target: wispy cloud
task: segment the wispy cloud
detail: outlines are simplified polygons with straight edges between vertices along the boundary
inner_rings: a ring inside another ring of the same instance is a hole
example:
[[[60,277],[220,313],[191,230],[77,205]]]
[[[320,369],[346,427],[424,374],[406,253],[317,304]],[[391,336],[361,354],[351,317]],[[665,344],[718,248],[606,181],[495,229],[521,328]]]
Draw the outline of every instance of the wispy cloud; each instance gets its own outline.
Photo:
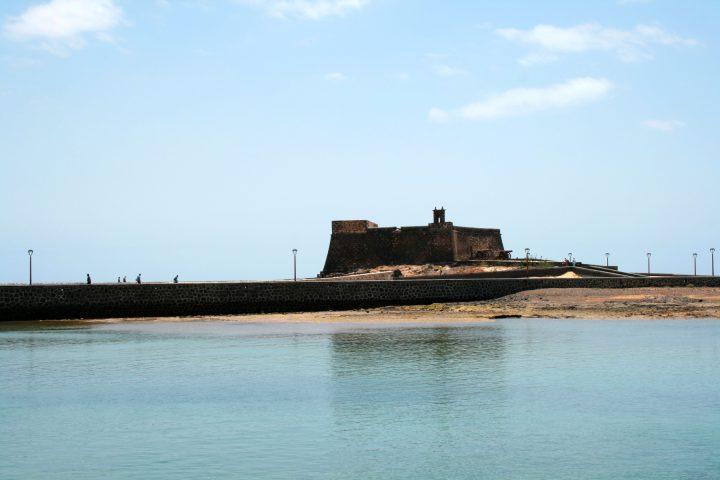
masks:
[[[432,68],[435,73],[440,76],[446,77],[450,77],[466,75],[467,73],[465,70],[455,67],[443,64],[435,65]]]
[[[297,18],[313,20],[318,20],[335,16],[342,16],[365,7],[369,2],[369,0],[235,0],[241,3],[255,6],[262,9],[271,16],[281,18]]]
[[[648,128],[660,131],[664,133],[671,133],[676,130],[685,126],[685,123],[680,121],[674,120],[666,120],[650,119],[642,122],[642,125]]]
[[[521,115],[547,110],[563,108],[580,105],[600,100],[606,96],[614,86],[608,79],[584,77],[570,80],[564,83],[538,88],[517,88],[493,95],[481,101],[469,104],[458,109],[449,112],[436,108],[431,109],[428,114],[428,120],[433,121],[445,121],[455,117],[473,120],[483,120]]]
[[[16,69],[20,69],[33,68],[38,66],[41,64],[40,61],[34,58],[23,57],[9,56],[2,57],[2,62],[11,68]]]
[[[647,25],[637,25],[633,30],[624,30],[609,28],[596,24],[584,24],[570,27],[559,27],[551,25],[538,25],[528,30],[510,28],[498,29],[494,32],[501,37],[513,42],[533,47],[537,49],[519,61],[524,64],[528,64],[551,60],[560,55],[593,51],[605,51],[614,53],[624,61],[630,62],[652,57],[651,48],[656,45],[685,47],[699,45],[697,40],[669,33],[658,27]]]
[[[347,79],[346,75],[341,72],[332,72],[325,75],[325,79],[329,81],[333,81],[337,82],[346,80]]]
[[[439,76],[446,77],[454,77],[468,75],[467,71],[454,65],[456,62],[447,55],[446,54],[430,53],[425,55],[425,61],[432,72]]]
[[[109,41],[109,32],[121,23],[123,14],[121,9],[111,0],[52,0],[48,2],[30,7],[17,16],[10,17],[3,26],[4,33],[10,38],[17,41],[39,41],[42,47],[54,53],[62,54],[69,48],[73,49],[82,48],[85,44],[85,35],[91,34],[103,41]]]

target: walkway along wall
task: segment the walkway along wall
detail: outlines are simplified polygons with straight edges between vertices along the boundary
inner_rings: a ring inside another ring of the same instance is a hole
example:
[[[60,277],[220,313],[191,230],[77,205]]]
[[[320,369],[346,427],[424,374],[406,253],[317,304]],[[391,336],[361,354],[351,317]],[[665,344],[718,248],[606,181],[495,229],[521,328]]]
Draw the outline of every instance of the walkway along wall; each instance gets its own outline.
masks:
[[[720,277],[648,277],[644,278],[592,278],[570,279],[551,278],[509,279],[454,279],[335,282],[325,281],[222,283],[65,285],[0,286],[0,321],[24,320],[197,315],[303,311],[340,310],[395,305],[424,304],[439,302],[488,300],[527,290],[546,288],[624,288],[637,287],[720,286]]]

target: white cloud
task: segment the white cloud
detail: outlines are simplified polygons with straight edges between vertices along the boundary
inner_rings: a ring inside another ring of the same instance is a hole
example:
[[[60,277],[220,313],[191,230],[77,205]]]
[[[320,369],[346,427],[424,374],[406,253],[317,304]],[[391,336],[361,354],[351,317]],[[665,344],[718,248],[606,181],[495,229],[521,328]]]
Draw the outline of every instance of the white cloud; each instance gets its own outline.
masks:
[[[525,30],[510,28],[499,29],[494,32],[505,39],[538,49],[519,61],[524,64],[536,63],[536,59],[547,60],[561,54],[579,53],[591,51],[607,51],[615,53],[624,61],[636,61],[640,59],[651,57],[650,49],[653,45],[674,46],[692,46],[700,44],[697,40],[680,36],[666,32],[659,27],[646,25],[637,25],[633,30],[622,30],[611,28],[607,28],[597,24],[584,24],[571,27],[558,27],[550,25],[538,25],[531,29]]]
[[[240,2],[258,7],[262,9],[268,14],[274,17],[285,18],[298,18],[314,20],[319,20],[327,17],[342,16],[353,11],[361,9],[369,3],[369,0],[239,0]]]
[[[44,48],[59,53],[65,48],[81,48],[84,44],[83,34],[92,34],[106,42],[109,37],[108,32],[120,24],[122,20],[122,10],[114,4],[113,0],[52,0],[46,3],[32,6],[19,15],[8,19],[3,28],[5,34],[15,40],[21,41],[40,40]]]
[[[470,104],[450,112],[446,112],[436,108],[430,110],[428,118],[433,121],[443,121],[453,117],[458,117],[471,120],[490,119],[521,115],[545,110],[562,108],[580,105],[602,99],[609,93],[613,86],[610,80],[586,77],[569,80],[563,83],[541,88],[517,88],[493,95],[484,100]]]
[[[518,60],[519,63],[524,66],[529,66],[539,64],[545,64],[554,62],[558,59],[557,55],[551,54],[547,52],[536,52],[527,55],[523,57]]]
[[[343,81],[347,79],[346,75],[340,72],[332,72],[325,75],[325,79],[331,81]]]
[[[649,120],[642,121],[642,125],[648,128],[660,131],[664,133],[670,133],[677,129],[684,127],[685,123],[680,121],[674,120],[662,120],[653,119]]]
[[[434,65],[433,70],[436,74],[440,76],[447,77],[461,76],[466,74],[467,72],[461,69],[447,65],[441,64],[439,65]]]

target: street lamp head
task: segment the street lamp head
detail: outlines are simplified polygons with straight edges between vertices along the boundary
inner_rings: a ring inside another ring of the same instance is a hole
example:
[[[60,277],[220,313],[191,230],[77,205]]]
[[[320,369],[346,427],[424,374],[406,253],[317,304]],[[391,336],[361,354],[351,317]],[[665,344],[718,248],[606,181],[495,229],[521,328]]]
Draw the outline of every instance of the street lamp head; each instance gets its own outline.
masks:
[[[697,257],[699,255],[697,253],[693,253],[693,257]]]
[[[716,252],[715,251],[715,248],[711,248],[710,251],[712,253]]]
[[[30,250],[29,248],[28,253],[31,257],[32,256],[34,252],[31,248]]]
[[[524,249],[526,254],[528,254],[530,251],[530,249],[528,248],[526,248]]]
[[[647,252],[646,256],[647,255],[649,258],[651,256],[651,252]]]
[[[297,254],[298,250],[296,249],[292,249],[293,254]]]

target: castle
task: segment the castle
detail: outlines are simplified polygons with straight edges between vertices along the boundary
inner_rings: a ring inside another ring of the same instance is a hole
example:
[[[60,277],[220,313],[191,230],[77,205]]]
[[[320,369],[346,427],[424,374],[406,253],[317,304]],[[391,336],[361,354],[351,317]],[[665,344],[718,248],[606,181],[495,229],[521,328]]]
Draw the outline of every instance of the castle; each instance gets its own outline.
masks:
[[[433,222],[426,226],[396,227],[380,227],[376,224],[367,220],[355,220],[333,221],[330,245],[324,268],[320,276],[347,273],[363,269],[387,265],[414,265],[448,263],[472,260],[489,260],[508,259],[510,251],[504,249],[500,229],[457,227],[445,220],[445,208],[433,209]]]

